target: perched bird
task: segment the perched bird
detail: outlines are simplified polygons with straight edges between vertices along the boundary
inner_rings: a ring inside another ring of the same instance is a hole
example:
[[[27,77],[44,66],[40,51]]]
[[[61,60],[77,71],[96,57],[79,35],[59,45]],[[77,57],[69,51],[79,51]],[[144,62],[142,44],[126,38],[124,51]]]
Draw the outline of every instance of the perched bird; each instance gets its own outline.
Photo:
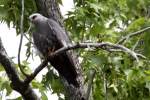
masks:
[[[50,53],[55,51],[65,46],[67,46],[72,43],[71,42],[68,36],[65,32],[64,30],[55,20],[45,17],[42,15],[38,13],[36,13],[29,16],[30,21],[33,23],[36,30],[37,31],[33,32],[33,40],[36,47],[41,54],[46,58]],[[67,51],[55,56],[49,61],[53,67],[57,70],[60,75],[66,79],[69,84],[71,84],[76,87],[79,87],[79,84],[77,80],[77,75],[78,75],[76,71],[76,64],[72,55]]]

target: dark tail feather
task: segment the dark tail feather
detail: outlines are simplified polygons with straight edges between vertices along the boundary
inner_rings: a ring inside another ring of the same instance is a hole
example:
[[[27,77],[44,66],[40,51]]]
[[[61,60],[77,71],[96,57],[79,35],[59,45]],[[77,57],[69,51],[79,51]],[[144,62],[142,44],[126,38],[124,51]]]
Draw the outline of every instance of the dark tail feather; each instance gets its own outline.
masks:
[[[57,56],[56,56],[51,60],[50,61],[51,65],[58,71],[60,75],[64,77],[67,81],[68,83],[74,85],[75,87],[79,87],[79,83],[77,81],[77,74],[74,63],[72,62],[73,58],[68,56],[71,56],[66,54],[68,53],[64,53],[62,54],[61,54]]]

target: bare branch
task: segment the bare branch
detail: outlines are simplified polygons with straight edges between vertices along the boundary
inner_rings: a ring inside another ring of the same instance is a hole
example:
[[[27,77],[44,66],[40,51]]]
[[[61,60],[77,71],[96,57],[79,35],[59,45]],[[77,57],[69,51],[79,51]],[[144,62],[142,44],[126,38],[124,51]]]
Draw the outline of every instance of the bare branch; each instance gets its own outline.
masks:
[[[130,38],[134,36],[136,36],[142,34],[144,32],[149,30],[150,28],[150,27],[146,27],[146,28],[140,30],[129,34],[124,37],[117,42],[117,44],[121,44],[128,40]]]
[[[140,54],[136,54],[137,56],[141,58],[146,59],[146,57],[144,55]]]
[[[140,39],[138,39],[132,48],[132,49],[134,52],[139,43]]]
[[[135,58],[138,63],[139,60],[137,56],[137,52],[136,54],[135,52],[131,50],[126,47],[122,46],[124,45],[115,44],[108,42],[102,42],[100,43],[80,43],[72,45],[65,47],[62,48],[58,50],[53,53],[52,52],[52,56],[57,55],[65,51],[73,49],[82,48],[90,48],[88,47],[92,48],[90,47],[100,48],[104,50],[108,50],[107,51],[115,49],[114,50],[116,49],[117,51],[118,49],[122,51],[123,52],[125,52],[129,54],[134,58]]]
[[[147,58],[141,54],[136,53],[133,51],[121,45],[117,44],[115,44],[107,42],[103,42],[101,43],[80,43],[72,45],[65,47],[63,47],[59,49],[50,55],[47,59],[48,60],[43,61],[35,70],[32,74],[28,76],[25,80],[26,83],[30,83],[43,68],[47,65],[48,61],[49,60],[53,58],[53,57],[62,53],[69,50],[81,48],[92,48],[90,47],[100,48],[104,50],[116,52],[125,52],[129,54],[134,58],[135,58],[138,63],[139,61],[138,57],[145,58],[143,59]]]

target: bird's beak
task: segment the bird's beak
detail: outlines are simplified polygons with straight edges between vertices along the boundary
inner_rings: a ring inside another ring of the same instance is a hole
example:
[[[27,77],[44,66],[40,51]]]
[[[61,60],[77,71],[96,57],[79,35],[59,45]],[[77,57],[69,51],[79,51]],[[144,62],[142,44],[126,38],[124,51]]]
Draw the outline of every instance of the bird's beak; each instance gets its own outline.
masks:
[[[29,17],[28,18],[28,19],[31,23],[31,18]]]
[[[32,21],[32,17],[30,15],[28,18],[31,23]]]

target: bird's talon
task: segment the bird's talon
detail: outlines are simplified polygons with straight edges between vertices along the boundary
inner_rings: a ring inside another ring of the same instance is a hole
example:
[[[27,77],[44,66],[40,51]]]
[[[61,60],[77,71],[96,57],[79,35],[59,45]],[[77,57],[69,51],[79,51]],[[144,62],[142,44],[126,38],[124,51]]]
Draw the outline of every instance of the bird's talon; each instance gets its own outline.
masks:
[[[48,48],[48,56],[50,56],[52,52],[53,53],[55,51],[55,47],[51,47],[53,48]]]

